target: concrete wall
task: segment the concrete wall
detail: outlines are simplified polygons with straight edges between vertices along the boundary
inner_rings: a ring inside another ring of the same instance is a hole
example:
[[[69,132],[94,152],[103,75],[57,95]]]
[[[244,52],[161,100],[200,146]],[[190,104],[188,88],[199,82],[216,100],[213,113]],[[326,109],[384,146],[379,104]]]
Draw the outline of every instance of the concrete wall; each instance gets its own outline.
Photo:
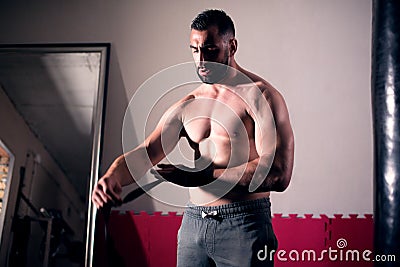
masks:
[[[272,195],[273,212],[286,213],[328,213],[372,213],[372,133],[370,99],[370,56],[372,4],[370,0],[332,1],[328,0],[208,1],[110,1],[77,1],[16,1],[0,4],[0,43],[62,43],[107,42],[112,43],[102,166],[103,173],[114,158],[122,152],[121,143],[122,121],[127,104],[138,87],[153,74],[167,67],[192,60],[188,46],[189,24],[196,14],[206,8],[221,8],[231,15],[236,24],[239,46],[237,56],[239,64],[261,75],[281,91],[287,101],[296,139],[295,166],[291,186],[286,192]],[[168,211],[177,210],[144,196],[125,208]]]

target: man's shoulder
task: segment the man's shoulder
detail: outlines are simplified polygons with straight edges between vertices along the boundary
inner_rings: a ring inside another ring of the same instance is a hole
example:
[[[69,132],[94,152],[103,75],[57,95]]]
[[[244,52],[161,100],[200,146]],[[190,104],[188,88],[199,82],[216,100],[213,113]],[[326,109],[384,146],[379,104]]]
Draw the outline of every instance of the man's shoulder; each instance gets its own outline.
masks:
[[[244,69],[241,69],[242,73],[247,77],[247,79],[257,86],[262,92],[266,92],[267,93],[271,91],[277,91],[277,89],[270,83],[265,79],[258,75],[254,73]]]
[[[260,76],[249,71],[245,71],[245,74],[252,82],[261,92],[261,93],[268,102],[270,104],[271,108],[275,108],[282,105],[286,105],[285,102],[284,98],[280,91],[269,82],[265,79]]]
[[[247,71],[246,76],[250,79],[251,83],[249,85],[258,89],[264,97],[268,99],[273,98],[280,95],[279,91],[269,82],[265,79],[256,74]]]

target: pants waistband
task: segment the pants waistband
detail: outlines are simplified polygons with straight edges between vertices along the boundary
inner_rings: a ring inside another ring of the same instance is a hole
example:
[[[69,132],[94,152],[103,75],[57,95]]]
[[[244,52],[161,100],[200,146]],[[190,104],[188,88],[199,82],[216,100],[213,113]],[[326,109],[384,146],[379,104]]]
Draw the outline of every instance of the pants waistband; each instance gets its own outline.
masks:
[[[226,204],[218,206],[198,206],[191,203],[188,204],[185,211],[185,214],[192,217],[201,219],[207,217],[232,218],[238,216],[242,216],[248,214],[252,214],[264,212],[269,212],[271,204],[269,197],[257,199],[254,200],[242,201]]]

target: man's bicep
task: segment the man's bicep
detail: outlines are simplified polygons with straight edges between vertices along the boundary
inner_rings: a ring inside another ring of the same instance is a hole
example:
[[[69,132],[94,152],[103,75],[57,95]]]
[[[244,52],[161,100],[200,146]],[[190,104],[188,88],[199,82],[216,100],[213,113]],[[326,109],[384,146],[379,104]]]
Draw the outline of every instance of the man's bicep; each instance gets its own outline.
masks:
[[[291,172],[293,165],[294,139],[287,107],[282,95],[277,90],[271,102],[270,107],[272,118],[267,116],[263,127],[258,126],[259,131],[256,135],[256,144],[260,157],[266,157],[272,153],[274,157],[271,167],[273,171],[280,173],[282,175],[288,175],[289,171]]]
[[[174,149],[179,140],[181,131],[183,127],[181,116],[182,109],[180,104],[178,103],[171,107],[164,113],[153,132],[147,137],[144,143],[149,157],[153,164],[157,164],[161,160]]]
[[[290,121],[288,110],[285,102],[282,96],[279,95],[280,100],[279,104],[276,108],[275,113],[275,120],[277,132],[277,137],[275,157],[273,162],[272,169],[274,171],[279,175],[284,188],[286,188],[290,181],[293,167],[294,157],[294,137],[293,132]]]
[[[256,103],[256,108],[253,109],[253,113],[254,127],[255,127],[254,132],[255,144],[258,155],[265,158],[273,157],[274,151],[276,147],[277,135],[276,124],[273,111],[268,102],[264,99],[258,101],[261,103]]]

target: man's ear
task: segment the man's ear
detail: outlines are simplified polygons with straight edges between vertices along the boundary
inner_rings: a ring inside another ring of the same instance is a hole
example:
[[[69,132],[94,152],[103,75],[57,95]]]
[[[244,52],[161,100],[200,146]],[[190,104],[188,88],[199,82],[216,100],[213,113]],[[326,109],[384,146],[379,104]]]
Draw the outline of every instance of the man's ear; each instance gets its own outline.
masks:
[[[229,54],[231,57],[234,56],[237,50],[238,45],[237,40],[236,38],[231,38],[229,41]]]

